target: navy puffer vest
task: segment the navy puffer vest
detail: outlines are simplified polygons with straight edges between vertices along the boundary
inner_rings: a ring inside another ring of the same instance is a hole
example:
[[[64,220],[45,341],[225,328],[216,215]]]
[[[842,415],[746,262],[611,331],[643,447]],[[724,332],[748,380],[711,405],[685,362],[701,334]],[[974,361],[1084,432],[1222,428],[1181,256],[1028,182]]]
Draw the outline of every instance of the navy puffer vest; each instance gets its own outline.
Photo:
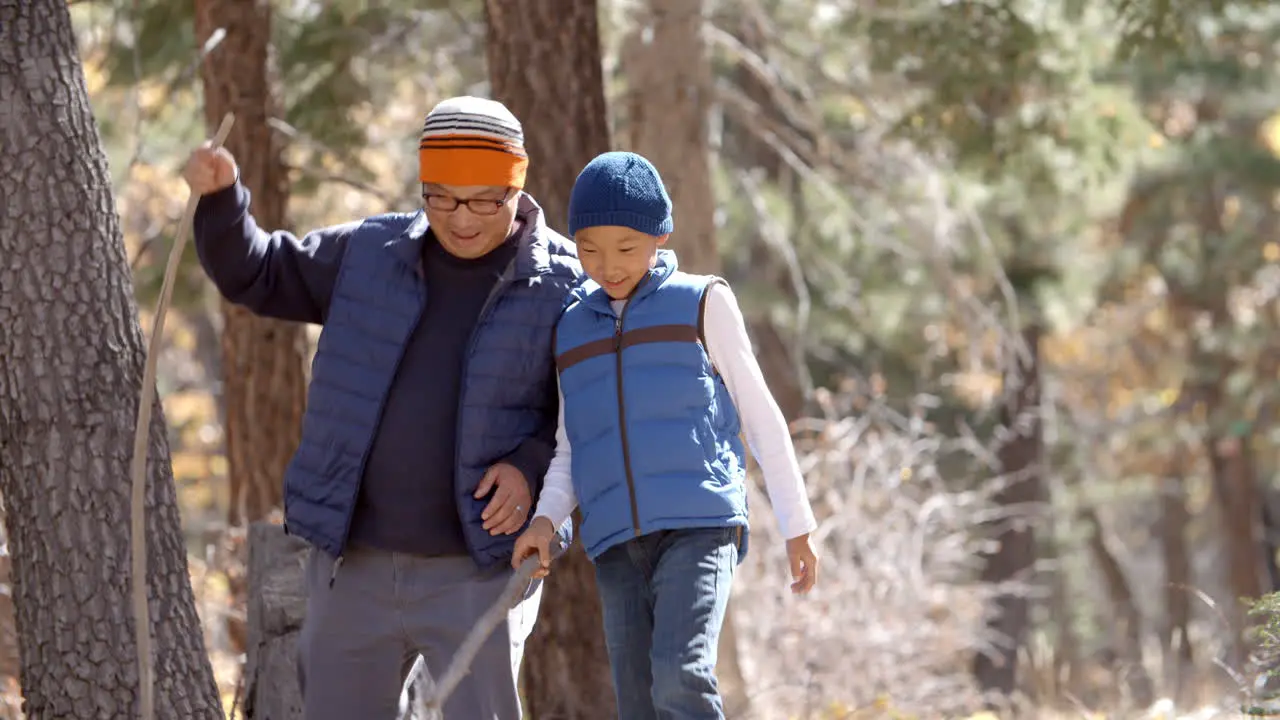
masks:
[[[346,544],[366,458],[377,430],[384,401],[409,338],[429,296],[418,270],[423,237],[428,229],[424,212],[386,215],[367,218],[349,240],[314,361],[300,445],[285,474],[286,530],[339,558]],[[488,466],[512,453],[521,442],[557,419],[545,416],[546,394],[554,391],[553,330],[568,295],[582,274],[573,244],[544,225],[540,208],[528,195],[521,195],[519,215],[524,221],[516,257],[496,284],[481,313],[467,350],[458,409],[455,497],[470,555],[484,569],[509,560],[516,535],[491,536],[482,526],[481,513],[488,500],[471,497]],[[536,499],[543,477],[527,478]]]

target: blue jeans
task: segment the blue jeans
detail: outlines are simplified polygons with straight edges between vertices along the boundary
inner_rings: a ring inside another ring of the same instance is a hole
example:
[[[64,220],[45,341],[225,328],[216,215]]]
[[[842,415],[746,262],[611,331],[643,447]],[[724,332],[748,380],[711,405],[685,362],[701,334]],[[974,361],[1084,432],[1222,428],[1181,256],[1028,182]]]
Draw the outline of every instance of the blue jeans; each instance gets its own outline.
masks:
[[[658,531],[610,548],[598,557],[594,566],[602,605],[604,629],[618,706],[619,720],[723,720],[725,716],[715,674],[718,643],[738,556],[739,527]]]

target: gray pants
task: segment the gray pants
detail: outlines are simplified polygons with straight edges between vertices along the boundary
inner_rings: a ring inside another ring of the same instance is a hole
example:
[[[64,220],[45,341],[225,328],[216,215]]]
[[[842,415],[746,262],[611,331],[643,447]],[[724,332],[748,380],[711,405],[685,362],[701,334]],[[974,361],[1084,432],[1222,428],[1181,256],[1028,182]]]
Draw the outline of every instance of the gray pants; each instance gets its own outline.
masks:
[[[482,573],[468,557],[427,558],[360,547],[349,548],[331,587],[334,557],[313,549],[307,569],[307,612],[299,643],[299,673],[304,699],[304,720],[393,720],[397,717],[402,687],[420,653],[431,676],[442,676],[474,622],[497,600],[512,572],[507,566]],[[521,716],[517,681],[525,641],[536,619],[542,586],[535,580],[524,599],[486,641],[466,677],[449,698],[444,709],[445,720],[518,720]]]

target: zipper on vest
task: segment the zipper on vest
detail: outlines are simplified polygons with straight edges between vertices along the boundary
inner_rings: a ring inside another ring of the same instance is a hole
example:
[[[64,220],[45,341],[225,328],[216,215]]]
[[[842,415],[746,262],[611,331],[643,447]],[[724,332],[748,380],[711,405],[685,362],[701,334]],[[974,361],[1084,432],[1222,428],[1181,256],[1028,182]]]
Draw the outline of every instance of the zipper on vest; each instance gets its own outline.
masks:
[[[641,536],[641,528],[638,510],[634,477],[630,461],[629,444],[627,433],[623,383],[622,340],[623,320],[631,304],[630,300],[623,308],[615,323],[614,344],[616,363],[617,396],[619,413],[619,425],[621,440],[625,475],[628,487],[631,509],[631,514],[635,536]]]

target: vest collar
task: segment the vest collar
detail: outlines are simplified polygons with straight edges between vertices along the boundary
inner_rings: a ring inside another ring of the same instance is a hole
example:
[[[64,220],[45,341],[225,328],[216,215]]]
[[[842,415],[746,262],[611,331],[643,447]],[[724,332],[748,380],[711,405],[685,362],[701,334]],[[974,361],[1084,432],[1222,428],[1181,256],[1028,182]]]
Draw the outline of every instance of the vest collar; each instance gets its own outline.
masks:
[[[669,277],[679,268],[675,251],[659,248],[654,265],[639,282],[628,299],[628,304],[641,300],[651,294],[664,284]],[[579,294],[582,302],[600,312],[606,314],[613,314],[611,299],[603,288],[593,280],[587,279],[575,290],[575,294]]]
[[[516,234],[518,247],[514,261],[513,279],[525,279],[548,273],[550,269],[550,253],[543,210],[529,194],[521,192],[517,202],[516,217],[522,222]],[[400,234],[384,245],[398,260],[415,269],[419,267],[423,245],[429,225],[425,211],[420,209],[413,216],[409,226]]]

